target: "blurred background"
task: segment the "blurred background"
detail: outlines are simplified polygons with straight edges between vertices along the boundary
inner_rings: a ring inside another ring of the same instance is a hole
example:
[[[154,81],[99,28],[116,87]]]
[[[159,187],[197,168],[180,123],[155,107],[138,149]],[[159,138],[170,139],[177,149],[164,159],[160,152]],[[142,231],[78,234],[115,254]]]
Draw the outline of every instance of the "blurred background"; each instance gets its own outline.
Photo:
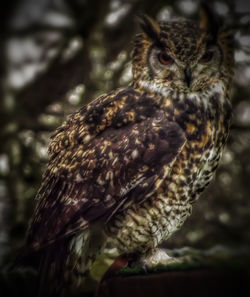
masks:
[[[123,0],[8,0],[5,7],[0,9],[1,19],[0,62],[0,120],[1,124],[0,139],[0,268],[10,262],[24,243],[26,228],[32,212],[35,197],[47,159],[47,149],[51,132],[62,123],[66,116],[102,93],[120,86],[127,86],[131,81],[131,50],[133,46],[133,36],[139,30],[135,15],[142,11],[159,20],[177,17],[198,18],[198,1],[186,0],[173,1]],[[231,134],[215,179],[194,207],[193,214],[179,231],[164,245],[168,248],[176,248],[186,246],[207,249],[219,244],[232,247],[250,244],[250,1],[245,0],[209,1],[219,15],[223,16],[227,25],[233,30],[235,38],[235,47],[236,73],[234,81],[233,104],[234,115]]]

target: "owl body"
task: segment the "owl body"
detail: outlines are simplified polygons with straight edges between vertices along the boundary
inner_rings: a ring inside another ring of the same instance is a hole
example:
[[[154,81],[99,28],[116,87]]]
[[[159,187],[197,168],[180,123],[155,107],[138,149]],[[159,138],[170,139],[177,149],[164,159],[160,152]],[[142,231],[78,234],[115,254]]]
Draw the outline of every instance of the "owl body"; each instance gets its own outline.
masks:
[[[156,23],[147,17],[142,18],[143,33],[137,36],[133,56],[133,83],[130,87],[113,91],[98,98],[71,116],[55,133],[49,148],[50,160],[43,177],[43,182],[37,196],[37,203],[28,233],[27,242],[27,251],[37,255],[40,275],[48,274],[52,279],[56,277],[58,286],[79,278],[90,266],[97,255],[108,244],[116,248],[122,254],[151,255],[159,244],[171,236],[183,223],[191,213],[192,205],[211,180],[227,138],[231,116],[230,87],[233,65],[232,50],[229,35],[219,27],[209,23],[209,18],[207,13],[199,24],[192,22]]]
[[[116,246],[121,252],[125,253],[137,251],[141,253],[146,253],[152,249],[157,247],[162,241],[170,237],[175,231],[179,229],[186,219],[191,213],[192,205],[199,197],[202,192],[212,179],[214,172],[218,165],[219,159],[228,134],[230,121],[231,107],[230,102],[223,92],[219,93],[222,89],[215,87],[207,97],[200,98],[194,94],[188,96],[172,97],[170,105],[168,97],[154,95],[153,100],[162,103],[161,107],[168,122],[178,123],[182,131],[184,131],[185,143],[175,160],[171,168],[167,167],[161,177],[155,181],[154,193],[146,200],[139,205],[134,204],[124,211],[122,208],[107,226],[107,236],[111,236],[112,246]],[[211,101],[208,105],[207,101]]]

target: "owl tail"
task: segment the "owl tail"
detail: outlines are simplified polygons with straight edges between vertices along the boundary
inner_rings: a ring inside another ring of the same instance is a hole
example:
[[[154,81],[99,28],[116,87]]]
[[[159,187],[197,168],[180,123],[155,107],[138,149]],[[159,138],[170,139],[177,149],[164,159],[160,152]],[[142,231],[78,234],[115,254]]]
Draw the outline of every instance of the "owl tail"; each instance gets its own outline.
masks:
[[[64,238],[42,248],[38,251],[31,251],[26,247],[25,251],[17,259],[13,264],[11,270],[31,268],[37,272],[37,281],[35,293],[31,294],[36,297],[58,297],[67,296],[67,292],[71,292],[77,288],[82,282],[83,278],[94,261],[97,251],[91,244],[89,247],[89,232],[77,236],[74,235],[70,237]]]
[[[63,240],[46,248],[40,255],[39,263],[38,267],[37,290],[37,297],[56,297],[54,296],[60,297],[64,296],[64,290],[70,285],[67,282],[67,275],[71,275],[68,266],[67,268],[68,257],[70,252],[69,248],[70,240]]]
[[[7,268],[7,272],[20,274],[25,282],[32,280],[32,282],[37,282],[26,288],[32,291],[27,292],[28,296],[31,292],[33,297],[59,297],[63,296],[63,292],[67,284],[65,280],[65,276],[68,269],[66,264],[67,264],[69,252],[69,240],[64,240],[60,242],[49,246],[45,248],[38,251],[31,251],[25,248]]]
[[[36,272],[35,283],[35,292],[32,288],[32,295],[35,297],[59,297],[63,296],[65,288],[69,285],[66,280],[65,276],[70,274],[67,267],[68,257],[70,253],[69,246],[70,248],[70,241],[71,240],[67,239],[48,246],[36,252],[27,250],[27,248],[18,256],[9,268],[9,271],[12,271],[20,273],[25,277],[29,277],[28,271],[29,272],[33,271],[32,275]]]
[[[58,297],[67,296],[69,292],[75,291],[82,282],[83,278],[88,271],[88,269],[94,261],[96,252],[93,248],[88,246],[89,241],[88,240],[89,233],[87,231],[85,234],[81,234],[79,237],[75,236],[65,238],[49,246],[41,253],[39,261],[38,272],[38,281],[37,290],[38,294],[37,297]]]

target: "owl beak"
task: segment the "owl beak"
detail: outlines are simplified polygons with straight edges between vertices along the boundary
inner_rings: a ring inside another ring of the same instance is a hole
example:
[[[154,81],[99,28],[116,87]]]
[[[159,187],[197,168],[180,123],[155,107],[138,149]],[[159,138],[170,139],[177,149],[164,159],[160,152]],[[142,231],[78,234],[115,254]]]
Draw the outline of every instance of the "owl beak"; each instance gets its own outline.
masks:
[[[186,83],[189,88],[191,83],[192,78],[192,74],[191,70],[189,66],[187,66],[184,70],[184,78]]]

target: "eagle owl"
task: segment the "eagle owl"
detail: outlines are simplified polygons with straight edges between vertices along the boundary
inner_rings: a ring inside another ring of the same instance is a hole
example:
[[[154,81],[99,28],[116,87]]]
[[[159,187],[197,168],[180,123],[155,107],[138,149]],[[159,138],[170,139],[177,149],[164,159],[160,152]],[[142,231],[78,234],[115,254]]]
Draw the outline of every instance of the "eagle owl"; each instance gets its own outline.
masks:
[[[72,283],[84,274],[107,243],[118,250],[119,254],[134,255],[147,263],[161,261],[156,247],[179,229],[191,212],[192,206],[209,183],[217,166],[228,135],[231,115],[230,92],[233,69],[233,58],[232,41],[230,35],[208,9],[202,9],[200,21],[180,20],[168,22],[156,22],[144,15],[140,17],[141,33],[136,36],[132,60],[133,83],[128,87],[115,90],[101,96],[70,116],[54,134],[49,149],[50,159],[38,194],[35,209],[28,232],[26,248],[28,254],[36,259],[41,279],[50,278],[54,280],[52,287],[62,287]]]

